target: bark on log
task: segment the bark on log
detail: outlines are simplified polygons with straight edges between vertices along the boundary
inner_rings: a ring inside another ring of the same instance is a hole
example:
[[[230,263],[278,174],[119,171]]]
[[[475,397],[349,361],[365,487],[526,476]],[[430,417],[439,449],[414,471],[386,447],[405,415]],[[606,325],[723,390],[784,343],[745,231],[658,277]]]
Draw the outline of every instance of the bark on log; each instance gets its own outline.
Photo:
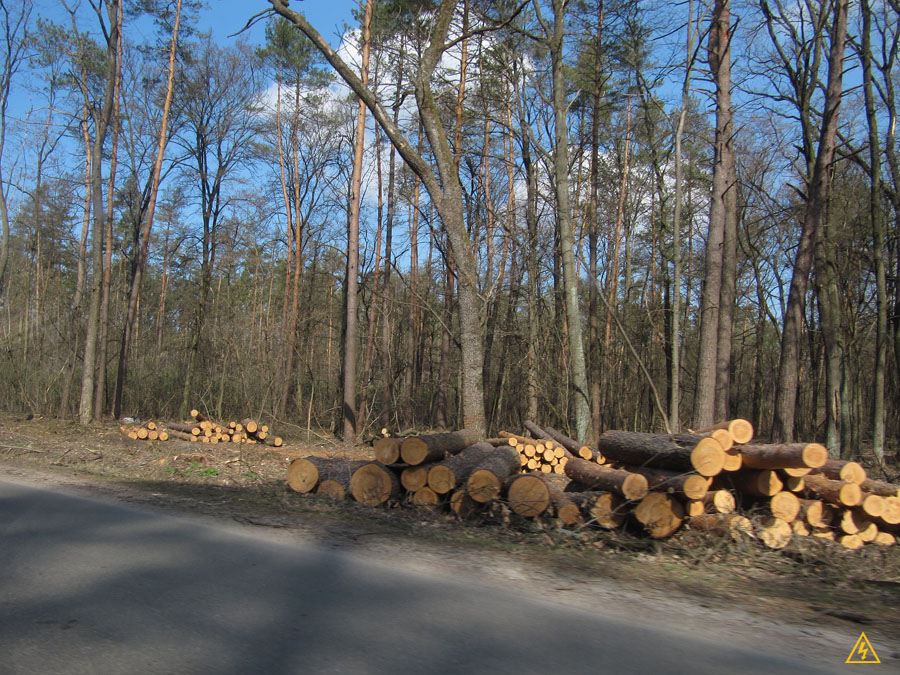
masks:
[[[177,431],[195,436],[201,435],[201,430],[196,424],[186,424],[171,422],[166,425],[170,430]]]
[[[852,461],[847,461],[834,459],[830,459],[821,467],[816,470],[815,473],[821,473],[831,480],[839,480],[856,483],[861,485],[867,478],[865,469],[859,463]]]
[[[711,532],[730,536],[733,540],[739,540],[744,536],[756,538],[751,521],[747,518],[737,514],[710,513],[693,516],[688,522],[690,529],[694,530]]]
[[[896,484],[888,483],[884,481],[869,479],[865,479],[860,485],[863,491],[867,492],[885,497],[900,497],[900,487]]]
[[[292,490],[301,493],[309,493],[315,490],[321,480],[333,480],[346,485],[349,489],[351,475],[354,471],[368,463],[364,461],[357,461],[342,459],[334,459],[315,456],[310,456],[303,458],[299,458],[292,461],[288,468],[287,481]]]
[[[626,471],[617,470],[594,464],[578,458],[573,458],[568,461],[565,467],[565,473],[571,479],[590,488],[613,492],[629,500],[636,500],[644,498],[648,491],[648,481],[643,475]]]
[[[806,477],[805,484],[806,494],[835,505],[849,507],[858,505],[862,500],[862,491],[859,485],[847,482],[830,480],[821,475],[811,474]]]
[[[620,431],[606,431],[598,440],[598,449],[603,456],[626,464],[686,471],[694,469],[703,476],[715,476],[722,471],[725,459],[725,453],[720,444],[713,438],[686,434],[668,435]]]
[[[456,454],[479,441],[481,435],[477,432],[466,428],[462,430],[417,436],[404,439],[400,447],[400,455],[403,461],[411,465],[440,461],[450,455]]]
[[[401,439],[393,437],[383,437],[376,440],[373,449],[375,459],[383,464],[388,465],[394,464],[398,462],[400,458],[400,445]]]
[[[818,468],[824,466],[828,458],[828,451],[823,445],[816,443],[794,443],[790,444],[744,445],[740,449],[744,467],[756,469]]]
[[[490,502],[500,495],[504,482],[511,476],[519,471],[520,464],[517,452],[512,447],[504,448],[496,448],[496,449],[475,466],[466,483],[468,494],[476,501],[482,503]]]
[[[604,462],[597,462],[598,457],[602,457],[598,452],[591,448],[576,441],[553,428],[544,426],[544,429],[550,437],[571,453],[574,456],[590,461],[594,461],[598,463]]]
[[[645,467],[625,466],[623,470],[643,475],[647,480],[649,489],[655,491],[663,491],[681,495],[688,499],[695,500],[702,500],[707,493],[710,485],[710,479],[695,473],[682,473],[675,471]]]
[[[476,466],[484,459],[498,449],[486,443],[477,443],[454,455],[441,462],[436,463],[430,466],[428,474],[428,486],[438,494],[446,494],[454,490],[459,486],[463,485]]]
[[[682,504],[671,496],[660,492],[650,492],[639,502],[634,511],[634,516],[651,538],[664,538],[672,535],[682,524],[684,517],[684,512]]]
[[[612,493],[595,491],[571,492],[567,490],[566,494],[581,510],[588,523],[604,529],[617,529],[625,523],[628,511],[625,500],[621,497]]]
[[[356,501],[369,506],[378,506],[398,496],[400,492],[400,482],[395,473],[379,462],[375,461],[365,463],[353,472],[351,479],[351,492]]]

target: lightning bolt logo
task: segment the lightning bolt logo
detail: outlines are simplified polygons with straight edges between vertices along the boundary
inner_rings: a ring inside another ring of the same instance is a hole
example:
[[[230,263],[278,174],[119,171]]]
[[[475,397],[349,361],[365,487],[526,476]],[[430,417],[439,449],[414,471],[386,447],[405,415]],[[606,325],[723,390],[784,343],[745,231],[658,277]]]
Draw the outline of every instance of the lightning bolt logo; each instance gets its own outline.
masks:
[[[880,660],[864,632],[860,636],[845,663],[855,664],[853,663],[880,663]]]

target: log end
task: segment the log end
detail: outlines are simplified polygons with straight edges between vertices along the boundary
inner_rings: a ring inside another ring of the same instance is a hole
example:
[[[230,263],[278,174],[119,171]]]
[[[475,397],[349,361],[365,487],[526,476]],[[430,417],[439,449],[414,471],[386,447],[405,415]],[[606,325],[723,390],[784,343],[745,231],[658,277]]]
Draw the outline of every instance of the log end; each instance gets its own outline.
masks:
[[[707,437],[698,442],[691,452],[690,457],[691,464],[699,474],[708,477],[718,475],[723,470],[725,462],[725,452],[722,447],[716,439],[711,437]]]
[[[467,483],[467,491],[471,498],[477,502],[482,503],[486,503],[491,501],[499,496],[502,486],[500,481],[496,475],[491,471],[485,469],[481,469],[472,473],[469,477]]]

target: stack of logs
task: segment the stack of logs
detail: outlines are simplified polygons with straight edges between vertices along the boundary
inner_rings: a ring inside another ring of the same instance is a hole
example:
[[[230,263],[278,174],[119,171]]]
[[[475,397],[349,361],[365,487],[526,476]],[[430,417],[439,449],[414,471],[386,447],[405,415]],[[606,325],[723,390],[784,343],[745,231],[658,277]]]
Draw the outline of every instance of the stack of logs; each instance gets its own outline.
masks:
[[[135,440],[159,440],[163,441],[173,438],[191,442],[214,443],[245,443],[252,444],[261,443],[276,447],[283,446],[283,438],[276,436],[270,436],[268,425],[261,425],[252,419],[246,418],[238,422],[217,423],[210,420],[194,408],[190,413],[192,421],[185,423],[167,422],[162,429],[156,422],[149,421],[138,427],[121,427],[122,433]]]
[[[484,439],[468,430],[401,438],[379,438],[374,446],[374,462],[309,457],[293,460],[288,470],[288,485],[297,492],[322,494],[337,498],[352,497],[361,503],[376,506],[405,497],[413,505],[434,509],[444,504],[461,517],[494,504],[526,518],[550,516],[567,526],[593,525],[611,530],[632,523],[652,538],[665,538],[682,528],[757,538],[769,548],[784,548],[793,536],[813,536],[836,541],[852,550],[870,542],[891,545],[900,531],[900,486],[868,479],[859,463],[828,459],[826,448],[818,443],[752,444],[753,426],[745,420],[734,420],[692,433],[669,435],[609,430],[600,437],[596,448],[588,448],[555,430],[526,421],[527,436],[501,431],[498,438]]]

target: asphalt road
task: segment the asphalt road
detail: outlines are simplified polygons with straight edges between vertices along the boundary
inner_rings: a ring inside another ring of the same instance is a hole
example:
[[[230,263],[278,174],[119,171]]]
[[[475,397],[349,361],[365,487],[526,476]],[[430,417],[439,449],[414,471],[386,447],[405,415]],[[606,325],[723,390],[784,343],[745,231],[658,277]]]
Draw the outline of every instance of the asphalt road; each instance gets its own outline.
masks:
[[[733,648],[716,637],[714,624],[708,636],[679,634],[675,616],[671,631],[569,607],[521,593],[499,591],[474,581],[440,579],[367,561],[359,554],[328,551],[302,540],[277,540],[239,528],[0,481],[0,673],[17,675],[149,673],[273,674],[286,673],[717,673],[784,673],[847,672],[844,663],[815,663],[815,656],[775,657],[765,649]]]

